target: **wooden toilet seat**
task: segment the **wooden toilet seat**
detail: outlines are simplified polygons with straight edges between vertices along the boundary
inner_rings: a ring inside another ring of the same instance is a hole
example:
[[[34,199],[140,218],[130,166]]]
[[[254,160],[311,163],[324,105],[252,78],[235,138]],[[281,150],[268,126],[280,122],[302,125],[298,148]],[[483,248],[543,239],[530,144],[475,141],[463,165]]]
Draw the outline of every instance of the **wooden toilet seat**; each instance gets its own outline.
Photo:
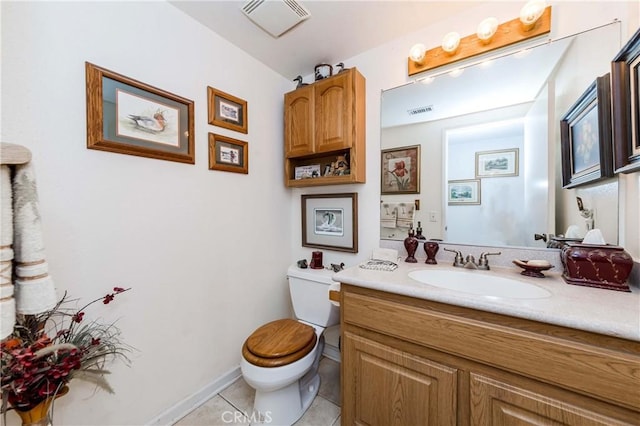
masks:
[[[280,319],[266,324],[255,330],[246,340],[242,349],[243,356],[249,363],[263,367],[277,367],[292,363],[302,358],[314,349],[317,338],[314,327],[292,319]]]

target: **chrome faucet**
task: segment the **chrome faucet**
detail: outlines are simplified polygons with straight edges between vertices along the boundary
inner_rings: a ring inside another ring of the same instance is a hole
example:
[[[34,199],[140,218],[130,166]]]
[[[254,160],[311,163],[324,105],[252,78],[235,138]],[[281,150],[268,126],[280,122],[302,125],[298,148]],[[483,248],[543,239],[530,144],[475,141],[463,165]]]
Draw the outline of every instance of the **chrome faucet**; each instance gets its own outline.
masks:
[[[469,269],[488,270],[490,269],[487,256],[494,255],[500,255],[502,252],[489,253],[491,252],[485,252],[481,253],[480,257],[477,264],[473,255],[467,255],[465,259],[460,251],[444,248],[445,252],[446,251],[452,252],[456,254],[454,259],[453,266],[456,267],[463,267]]]

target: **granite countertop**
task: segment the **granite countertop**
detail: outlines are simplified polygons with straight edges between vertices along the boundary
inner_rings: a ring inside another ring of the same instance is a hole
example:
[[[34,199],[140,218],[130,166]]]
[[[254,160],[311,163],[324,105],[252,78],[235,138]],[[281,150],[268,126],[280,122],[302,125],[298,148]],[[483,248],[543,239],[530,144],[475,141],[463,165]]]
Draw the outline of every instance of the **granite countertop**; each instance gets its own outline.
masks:
[[[544,271],[545,278],[534,278],[521,275],[521,268],[494,267],[489,271],[471,270],[444,265],[427,265],[423,263],[410,263],[400,262],[397,269],[393,272],[369,270],[356,266],[348,268],[333,275],[334,281],[387,292],[491,312],[633,340],[640,341],[640,289],[631,286],[632,293],[565,284],[560,272]],[[552,295],[544,298],[526,299],[515,299],[478,295],[445,289],[424,284],[408,277],[409,272],[423,269],[467,271],[473,274],[494,275],[523,281],[548,290]]]

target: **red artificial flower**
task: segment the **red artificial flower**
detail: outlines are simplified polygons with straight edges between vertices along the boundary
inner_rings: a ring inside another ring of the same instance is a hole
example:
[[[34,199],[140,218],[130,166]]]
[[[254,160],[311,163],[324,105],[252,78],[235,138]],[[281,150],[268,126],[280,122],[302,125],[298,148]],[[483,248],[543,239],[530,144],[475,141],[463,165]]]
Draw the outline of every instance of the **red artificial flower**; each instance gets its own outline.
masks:
[[[120,293],[126,291],[126,289],[119,287],[114,287],[113,290],[115,293]]]
[[[79,312],[74,315],[73,314],[72,320],[77,323],[79,323],[82,321],[84,314],[84,312]]]
[[[114,295],[112,294],[108,294],[104,296],[103,302],[104,304],[108,304],[114,299]]]

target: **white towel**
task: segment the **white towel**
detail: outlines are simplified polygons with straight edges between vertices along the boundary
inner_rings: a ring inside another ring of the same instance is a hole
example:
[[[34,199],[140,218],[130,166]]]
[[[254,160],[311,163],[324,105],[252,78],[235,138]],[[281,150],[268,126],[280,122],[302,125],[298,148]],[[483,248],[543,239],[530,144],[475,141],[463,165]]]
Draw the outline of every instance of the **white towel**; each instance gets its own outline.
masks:
[[[12,281],[14,252],[12,248],[13,238],[13,215],[11,177],[11,171],[8,165],[1,165],[0,168],[0,339],[4,339],[12,333],[15,323],[15,304],[13,283]]]
[[[381,227],[386,228],[396,228],[397,212],[397,203],[391,203],[383,202],[382,204],[381,202],[380,221]]]
[[[58,301],[53,281],[48,273],[48,266],[45,260],[45,254],[42,233],[42,227],[36,185],[35,173],[31,162],[15,166],[15,174],[13,180],[13,203],[14,235],[13,239],[15,266],[15,294],[16,312],[22,314],[36,314],[44,312],[54,307]]]
[[[399,203],[397,210],[397,226],[401,228],[409,228],[413,226],[415,210],[415,203]]]

